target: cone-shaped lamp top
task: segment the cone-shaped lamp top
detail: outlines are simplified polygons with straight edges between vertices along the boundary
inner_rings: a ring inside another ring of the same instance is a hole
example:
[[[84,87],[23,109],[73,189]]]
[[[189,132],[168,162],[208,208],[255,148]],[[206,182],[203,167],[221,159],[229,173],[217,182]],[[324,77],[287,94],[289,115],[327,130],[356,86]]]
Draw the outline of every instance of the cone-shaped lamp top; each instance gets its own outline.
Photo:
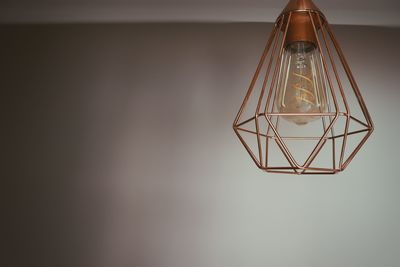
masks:
[[[282,12],[282,13],[286,13],[291,11],[302,10],[311,10],[320,12],[319,8],[311,1],[313,0],[290,0]]]
[[[300,41],[312,43],[316,45],[318,41],[314,32],[313,24],[311,20],[311,16],[313,17],[314,21],[318,21],[317,17],[318,15],[314,13],[310,15],[308,13],[302,11],[313,11],[317,13],[323,18],[323,15],[316,5],[310,0],[290,0],[289,2],[282,12],[280,17],[285,14],[292,12],[290,19],[290,21],[285,40],[285,45]],[[315,23],[316,30],[318,30],[320,26],[319,23]],[[287,19],[285,17],[285,22]]]

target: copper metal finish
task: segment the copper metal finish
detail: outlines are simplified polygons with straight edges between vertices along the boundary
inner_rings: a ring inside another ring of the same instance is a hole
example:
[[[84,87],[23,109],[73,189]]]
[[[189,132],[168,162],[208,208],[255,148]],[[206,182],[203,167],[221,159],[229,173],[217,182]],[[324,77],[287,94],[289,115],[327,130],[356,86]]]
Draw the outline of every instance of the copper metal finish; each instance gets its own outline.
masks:
[[[257,166],[267,172],[301,174],[334,174],[344,170],[372,133],[374,128],[370,115],[342,51],[326,19],[319,9],[309,0],[291,0],[276,21],[246,95],[233,124],[233,129]],[[314,43],[321,55],[321,64],[324,71],[328,107],[326,112],[322,111],[317,113],[283,113],[278,110],[275,104],[277,97],[279,73],[283,66],[283,53],[286,45],[297,41],[304,41]],[[308,133],[296,136],[293,131],[284,133],[281,116],[320,116],[320,132],[312,131]],[[303,152],[303,147],[293,152],[293,147],[289,144],[295,142],[314,142],[311,151],[304,151],[306,157],[301,162],[295,152]],[[282,153],[284,163],[278,166],[270,161],[278,153]],[[350,148],[349,139],[362,134],[361,140],[351,143],[355,146]],[[350,104],[348,99],[350,95],[356,100]],[[243,135],[251,136],[252,145]],[[270,150],[273,147],[279,148],[272,154]],[[331,149],[322,156],[322,150]],[[358,108],[359,114],[352,112]],[[354,124],[359,128],[353,129]],[[252,111],[249,115],[245,112]]]
[[[290,0],[282,12],[281,15],[284,14],[291,12],[302,11],[306,11],[310,10],[311,11],[315,11],[319,13],[321,13],[321,12],[317,6],[310,0]]]
[[[285,41],[285,46],[293,42],[298,41],[307,41],[316,44],[316,39],[313,31],[312,24],[308,15],[307,12],[297,12],[300,11],[313,11],[314,20],[318,19],[318,14],[323,15],[320,11],[316,6],[311,0],[291,0],[282,12],[281,16],[290,12],[292,13],[290,23]]]
[[[292,15],[289,26],[285,41],[285,46],[297,41],[303,41],[310,42],[316,45],[317,41],[315,36],[310,18],[306,12],[291,12]]]

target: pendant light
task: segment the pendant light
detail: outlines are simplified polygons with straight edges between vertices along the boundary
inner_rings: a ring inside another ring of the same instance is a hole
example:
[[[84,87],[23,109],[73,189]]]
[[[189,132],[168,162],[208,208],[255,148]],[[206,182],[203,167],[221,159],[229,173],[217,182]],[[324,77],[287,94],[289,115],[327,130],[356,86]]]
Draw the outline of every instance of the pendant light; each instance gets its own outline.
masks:
[[[246,95],[233,124],[233,129],[257,166],[266,172],[301,174],[334,174],[344,170],[371,134],[374,127],[366,106],[341,49],[324,15],[311,0],[291,0],[276,20],[274,26]]]

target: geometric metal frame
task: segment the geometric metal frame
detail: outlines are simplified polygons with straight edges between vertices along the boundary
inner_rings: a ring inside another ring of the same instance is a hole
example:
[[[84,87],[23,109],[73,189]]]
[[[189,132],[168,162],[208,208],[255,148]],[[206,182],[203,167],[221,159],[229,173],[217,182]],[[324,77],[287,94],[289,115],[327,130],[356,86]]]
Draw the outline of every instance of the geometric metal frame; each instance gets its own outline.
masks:
[[[319,10],[300,9],[284,12],[277,18],[245,97],[233,124],[233,129],[257,166],[264,171],[275,173],[302,174],[334,174],[344,170],[364,144],[373,131],[374,127],[372,120],[353,75],[332,30],[325,17]],[[306,14],[310,19],[317,46],[321,56],[322,66],[325,72],[327,87],[327,94],[329,98],[327,111],[316,113],[283,113],[278,111],[275,104],[275,100],[277,93],[277,76],[280,71],[285,42],[292,17],[300,13]],[[283,136],[280,126],[280,120],[281,116],[316,116],[321,117],[322,135],[318,136],[312,132],[305,136]],[[306,158],[303,164],[296,160],[287,144],[293,141],[315,140],[316,144]],[[323,148],[330,144],[332,144],[330,153],[331,163],[327,166],[315,166],[314,162]],[[276,166],[270,163],[270,158],[274,157],[269,150],[272,145],[276,145],[286,160],[286,165]],[[362,134],[363,138],[349,151],[348,142],[349,136]],[[349,81],[347,88],[354,97],[355,103],[349,104],[347,92],[343,84],[343,80]],[[254,137],[254,148],[243,137],[244,132]],[[362,129],[357,130],[350,130],[350,124],[358,124]],[[351,109],[357,106],[361,110],[360,114],[352,114]],[[251,96],[256,104],[254,110],[249,106]],[[246,117],[243,114],[249,110],[251,111],[250,116]],[[254,129],[247,129],[245,125],[252,125]],[[260,83],[257,94],[256,83]],[[343,74],[338,70],[339,66],[343,70]]]

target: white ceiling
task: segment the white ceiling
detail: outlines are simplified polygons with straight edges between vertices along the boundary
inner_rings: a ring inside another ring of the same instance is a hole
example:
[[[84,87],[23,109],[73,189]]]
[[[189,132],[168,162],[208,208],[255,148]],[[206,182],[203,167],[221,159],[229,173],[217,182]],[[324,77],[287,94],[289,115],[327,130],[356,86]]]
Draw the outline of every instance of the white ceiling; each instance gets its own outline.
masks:
[[[270,0],[34,0],[2,0],[0,4],[0,22],[7,23],[60,23],[65,22],[69,23],[78,22],[188,22],[192,21],[207,22],[273,22],[288,1]],[[391,26],[400,26],[400,0],[315,0],[315,2],[325,14],[332,24],[370,25]]]

